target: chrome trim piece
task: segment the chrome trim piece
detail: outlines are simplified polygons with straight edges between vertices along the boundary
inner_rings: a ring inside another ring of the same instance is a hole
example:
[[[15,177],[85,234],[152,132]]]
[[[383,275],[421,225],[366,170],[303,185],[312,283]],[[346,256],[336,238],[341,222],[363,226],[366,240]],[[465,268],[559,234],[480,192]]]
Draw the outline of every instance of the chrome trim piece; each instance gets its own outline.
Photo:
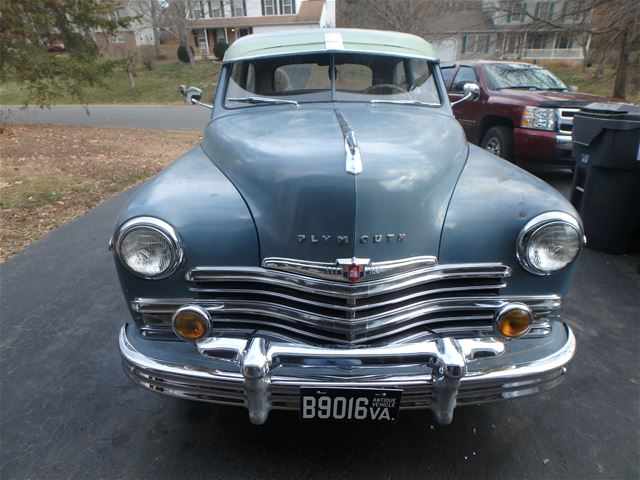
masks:
[[[235,325],[252,325],[256,330],[274,328],[323,342],[351,344],[361,344],[374,341],[422,326],[429,332],[453,334],[467,334],[471,331],[490,335],[494,334],[493,323],[497,311],[506,305],[516,303],[524,304],[533,312],[534,322],[532,326],[534,335],[548,334],[549,312],[560,308],[560,297],[553,295],[541,296],[503,296],[497,297],[483,296],[438,298],[417,303],[406,308],[397,308],[393,310],[355,318],[344,318],[315,314],[306,310],[264,302],[238,300],[217,302],[213,300],[183,299],[149,299],[137,298],[130,304],[133,310],[142,314],[145,323],[141,330],[153,333],[168,334],[166,326],[157,322],[158,316],[163,315],[168,318],[181,305],[197,305],[208,311],[212,319],[212,329],[231,329]],[[476,321],[476,326],[455,326],[460,321]],[[147,317],[157,319],[152,323],[145,322]]]
[[[579,108],[556,108],[557,115],[557,119],[558,131],[564,134],[568,134],[570,139],[571,139],[574,117],[575,113],[579,111]]]
[[[184,260],[184,248],[181,240],[175,229],[168,223],[158,218],[146,216],[132,218],[119,227],[114,236],[114,252],[124,267],[133,274],[139,277],[150,280],[156,280],[165,278],[173,274],[182,264]],[[136,229],[149,229],[158,233],[163,236],[169,245],[172,253],[172,261],[169,267],[163,272],[157,275],[151,276],[145,276],[131,269],[122,258],[120,249],[123,240],[127,234]]]
[[[572,135],[570,134],[556,134],[556,146],[558,149],[565,150],[571,150],[573,146]]]
[[[454,106],[460,103],[469,100],[473,100],[471,101],[477,100],[480,96],[481,91],[479,85],[470,81],[463,86],[463,90],[464,96],[456,101],[451,102],[451,106]]]
[[[120,332],[119,345],[125,371],[134,382],[150,390],[177,397],[247,407],[252,423],[265,423],[271,409],[298,409],[298,388],[306,386],[329,388],[339,387],[362,388],[399,388],[403,390],[401,409],[431,408],[438,423],[451,423],[455,406],[517,397],[545,390],[559,384],[565,372],[565,367],[575,353],[575,337],[568,325],[563,325],[567,341],[555,352],[542,358],[506,364],[498,368],[482,368],[481,358],[489,356],[499,356],[505,353],[506,343],[495,338],[469,339],[441,338],[373,348],[330,348],[270,341],[257,336],[248,339],[230,338],[208,338],[196,343],[197,352],[209,358],[219,357],[227,362],[228,368],[199,368],[186,364],[182,365],[148,357],[137,351],[127,336],[126,325]],[[399,374],[396,367],[415,366],[414,374]],[[346,370],[335,365],[350,365]]]
[[[256,267],[197,267],[190,270],[186,275],[186,280],[199,283],[252,282],[284,287],[299,291],[331,296],[346,299],[359,299],[394,292],[432,281],[448,279],[477,279],[498,277],[505,278],[509,276],[511,272],[510,267],[497,263],[488,263],[484,264],[458,264],[421,268],[398,274],[354,284],[305,277],[284,271],[277,271]],[[198,291],[198,287],[191,290]]]
[[[348,122],[340,110],[334,110],[338,122],[344,138],[344,142],[346,165],[346,171],[354,175],[362,173],[363,169],[363,164],[360,149],[355,137],[355,132],[352,126]]]
[[[551,211],[539,215],[527,222],[518,235],[516,243],[516,256],[521,266],[530,273],[542,276],[547,276],[567,268],[573,263],[587,242],[580,222],[572,216],[566,213],[558,211]],[[541,270],[532,265],[526,254],[527,243],[530,238],[541,229],[553,224],[564,224],[569,226],[577,232],[580,244],[578,252],[573,260],[560,270],[550,271]]]
[[[343,277],[345,269],[353,264],[364,266],[364,273],[367,279],[377,276],[397,274],[421,268],[435,267],[437,263],[436,257],[430,256],[420,256],[405,259],[379,262],[373,262],[369,259],[355,258],[347,258],[337,259],[334,263],[291,259],[278,257],[267,257],[262,262],[262,267],[317,278],[349,281]]]

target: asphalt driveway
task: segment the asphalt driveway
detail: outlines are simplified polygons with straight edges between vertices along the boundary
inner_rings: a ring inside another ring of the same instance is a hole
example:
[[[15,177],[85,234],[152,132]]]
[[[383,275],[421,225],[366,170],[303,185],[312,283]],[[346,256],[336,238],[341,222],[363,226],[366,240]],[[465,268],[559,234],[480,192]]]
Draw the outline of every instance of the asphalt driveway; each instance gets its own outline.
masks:
[[[300,424],[294,414],[274,412],[266,426],[251,426],[244,410],[165,398],[134,386],[122,373],[117,348],[117,332],[127,317],[107,243],[116,214],[130,193],[125,193],[106,202],[70,224],[63,226],[0,267],[0,478],[226,478],[576,478],[639,478],[639,438],[640,257],[612,256],[586,250],[563,312],[575,329],[579,349],[566,382],[555,390],[535,397],[457,409],[452,426],[432,426],[430,412],[403,413],[397,426]],[[566,188],[568,175],[550,178],[559,188]]]

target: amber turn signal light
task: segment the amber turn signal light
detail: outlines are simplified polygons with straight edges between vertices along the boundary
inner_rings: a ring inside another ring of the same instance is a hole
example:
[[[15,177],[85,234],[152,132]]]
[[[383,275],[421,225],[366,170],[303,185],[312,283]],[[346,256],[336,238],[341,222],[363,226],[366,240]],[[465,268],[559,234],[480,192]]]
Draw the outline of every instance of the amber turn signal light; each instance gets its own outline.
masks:
[[[195,305],[186,305],[178,309],[173,316],[172,321],[172,327],[174,332],[182,339],[190,342],[194,342],[208,335],[210,328],[211,320],[207,311],[202,307]]]
[[[501,307],[497,313],[495,319],[495,330],[501,335],[506,338],[517,338],[526,334],[531,328],[533,317],[531,310],[527,305],[520,303],[510,303]]]

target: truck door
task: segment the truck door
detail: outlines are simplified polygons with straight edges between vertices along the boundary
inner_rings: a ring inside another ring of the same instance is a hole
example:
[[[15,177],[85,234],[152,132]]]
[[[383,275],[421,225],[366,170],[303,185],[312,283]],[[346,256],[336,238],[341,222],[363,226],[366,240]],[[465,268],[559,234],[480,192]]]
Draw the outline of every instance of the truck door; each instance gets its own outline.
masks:
[[[462,126],[467,136],[470,141],[474,138],[473,134],[480,116],[481,107],[480,100],[474,102],[470,101],[463,102],[453,107],[453,111],[456,118]],[[464,96],[463,89],[465,83],[475,83],[479,85],[479,79],[473,67],[461,65],[449,87],[448,95],[451,102],[457,101]]]

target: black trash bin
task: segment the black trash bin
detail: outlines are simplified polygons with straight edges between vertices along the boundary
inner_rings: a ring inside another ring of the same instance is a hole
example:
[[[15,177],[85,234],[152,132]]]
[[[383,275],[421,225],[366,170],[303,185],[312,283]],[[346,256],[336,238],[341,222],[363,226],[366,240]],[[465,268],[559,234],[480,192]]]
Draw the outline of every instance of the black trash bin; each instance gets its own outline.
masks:
[[[573,132],[573,156],[576,161],[571,198],[571,202],[578,211],[582,218],[589,247],[595,250],[618,254],[639,251],[640,247],[640,106],[616,103],[594,103],[582,108],[574,117]]]

